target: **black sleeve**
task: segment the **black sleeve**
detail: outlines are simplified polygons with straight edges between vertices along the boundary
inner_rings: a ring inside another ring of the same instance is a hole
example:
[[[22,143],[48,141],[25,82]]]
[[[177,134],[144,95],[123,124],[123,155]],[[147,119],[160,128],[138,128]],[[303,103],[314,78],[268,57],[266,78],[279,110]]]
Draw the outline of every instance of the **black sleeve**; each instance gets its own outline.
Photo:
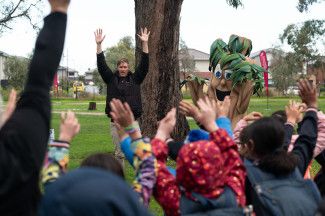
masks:
[[[108,84],[110,81],[113,75],[113,73],[111,69],[107,66],[105,59],[104,53],[102,52],[98,54],[97,55],[97,67],[100,74],[105,83]]]
[[[136,69],[134,74],[136,82],[139,84],[141,84],[145,78],[148,72],[149,66],[149,54],[147,53],[142,52],[141,59],[141,60],[137,68]]]
[[[285,151],[288,151],[288,148],[291,142],[292,135],[294,130],[293,126],[289,124],[285,124],[284,127],[285,131],[285,135],[284,139],[283,148]]]
[[[298,167],[303,176],[304,175],[307,168],[313,157],[313,152],[316,145],[318,129],[317,126],[317,113],[313,111],[307,111],[301,123],[298,128],[298,132],[299,136],[295,142],[294,147],[292,153],[296,155],[298,158]]]
[[[36,209],[39,189],[39,174],[45,155],[49,134],[49,129],[51,112],[50,107],[49,89],[52,84],[54,75],[59,65],[60,59],[62,54],[65,36],[67,18],[67,14],[57,13],[52,13],[44,19],[44,27],[40,32],[36,42],[34,54],[29,68],[28,77],[25,89],[17,104],[16,109],[11,117],[4,125],[0,131],[0,209],[7,209],[9,214],[15,211],[21,211],[18,215],[29,215],[26,211],[27,207],[29,211],[33,208]],[[21,205],[22,202],[26,204]]]
[[[168,156],[175,161],[177,160],[178,154],[178,153],[184,144],[183,142],[181,142],[171,141],[167,143],[168,147]]]
[[[325,167],[325,149],[324,151],[320,153],[320,154],[315,157],[315,160],[323,167]]]

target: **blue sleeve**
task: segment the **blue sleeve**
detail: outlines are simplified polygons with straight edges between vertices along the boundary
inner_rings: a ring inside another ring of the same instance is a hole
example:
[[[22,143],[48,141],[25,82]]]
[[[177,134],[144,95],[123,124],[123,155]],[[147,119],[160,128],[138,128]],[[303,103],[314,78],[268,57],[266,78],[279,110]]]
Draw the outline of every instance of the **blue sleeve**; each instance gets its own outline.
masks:
[[[120,142],[122,152],[123,152],[126,158],[132,167],[134,167],[133,162],[133,157],[134,155],[131,149],[131,145],[132,139],[129,137],[128,137],[124,139]],[[167,168],[172,175],[176,176],[176,170],[170,167],[167,167]]]
[[[216,120],[216,125],[217,123],[218,127],[223,129],[226,130],[226,131],[231,138],[233,138],[233,133],[230,119],[226,117],[221,117]]]
[[[124,139],[120,142],[121,149],[129,163],[130,163],[131,166],[133,166],[133,157],[134,155],[131,149],[131,144],[132,140],[131,137],[128,137]]]
[[[174,176],[176,176],[176,170],[174,168],[167,166],[168,171]]]

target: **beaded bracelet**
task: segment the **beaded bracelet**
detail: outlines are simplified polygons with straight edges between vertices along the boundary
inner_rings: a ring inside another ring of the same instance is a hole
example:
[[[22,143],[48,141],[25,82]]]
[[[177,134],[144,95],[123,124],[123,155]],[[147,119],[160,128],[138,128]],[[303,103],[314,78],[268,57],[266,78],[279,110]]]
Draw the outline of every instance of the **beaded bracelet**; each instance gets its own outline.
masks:
[[[140,128],[138,122],[134,121],[132,124],[124,128],[125,133],[130,134],[131,134],[137,131],[140,131]]]

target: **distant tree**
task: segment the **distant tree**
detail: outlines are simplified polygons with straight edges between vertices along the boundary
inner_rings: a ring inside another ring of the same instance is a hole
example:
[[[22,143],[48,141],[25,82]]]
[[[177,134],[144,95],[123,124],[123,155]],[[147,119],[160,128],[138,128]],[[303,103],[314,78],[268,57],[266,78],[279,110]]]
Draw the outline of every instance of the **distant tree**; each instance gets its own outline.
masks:
[[[305,63],[310,63],[310,61],[314,61],[318,60],[321,55],[318,50],[316,45],[324,42],[325,24],[325,20],[309,20],[302,23],[288,25],[281,36],[280,34],[280,39],[282,43],[285,42],[293,49],[296,56],[298,58],[302,61],[307,62]]]
[[[104,90],[106,86],[105,82],[104,82],[99,73],[97,69],[94,69],[93,72],[93,79],[95,86],[98,86],[99,88],[99,93],[102,94],[106,94],[106,92],[104,92]]]
[[[25,58],[14,56],[8,58],[5,62],[5,64],[4,73],[8,80],[9,85],[14,88],[18,90],[22,90],[24,87],[27,76],[27,73],[30,60],[29,58]]]
[[[309,11],[308,10],[310,5],[314,4],[315,3],[320,3],[325,1],[325,0],[299,0],[298,3],[297,9],[301,12]]]
[[[79,81],[83,82],[84,84],[85,82],[85,75],[79,75],[78,80]]]
[[[11,30],[13,25],[17,20],[21,19],[27,20],[30,25],[35,29],[37,29],[37,24],[39,15],[42,13],[40,9],[42,2],[42,0],[1,0],[0,3],[0,35],[7,30]]]
[[[109,67],[114,71],[117,67],[116,65],[118,60],[122,58],[124,58],[128,59],[129,63],[129,67],[131,71],[134,71],[135,63],[135,49],[132,37],[130,36],[124,36],[118,43],[118,44],[109,48],[105,50],[106,61]]]
[[[180,70],[183,74],[183,78],[185,81],[186,77],[186,74],[193,73],[195,70],[195,62],[193,56],[190,55],[189,52],[188,48],[185,42],[181,39],[180,43],[179,56]]]
[[[272,59],[272,63],[270,67],[270,69],[275,88],[283,94],[286,95],[289,87],[292,86],[296,85],[296,81],[298,77],[302,70],[302,64],[301,62],[294,53],[286,53],[283,51],[275,48],[272,54],[273,58]]]

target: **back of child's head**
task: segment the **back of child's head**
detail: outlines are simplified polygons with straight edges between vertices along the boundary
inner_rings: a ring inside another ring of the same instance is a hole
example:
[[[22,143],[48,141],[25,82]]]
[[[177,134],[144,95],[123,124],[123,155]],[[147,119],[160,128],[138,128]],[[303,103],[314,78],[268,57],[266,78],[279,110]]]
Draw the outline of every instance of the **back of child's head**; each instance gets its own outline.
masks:
[[[206,141],[202,141],[190,143],[183,146],[179,152],[177,159],[176,176],[178,184],[184,188],[186,192],[195,192],[204,196],[208,198],[212,198],[216,197],[216,191],[222,180],[223,175],[222,171],[224,164],[224,160],[221,154],[219,147],[214,143],[207,140]]]
[[[110,171],[123,178],[124,178],[124,174],[123,169],[119,161],[116,160],[113,155],[106,153],[96,153],[89,156],[82,161],[80,166],[83,167],[95,167]]]
[[[283,149],[282,147],[284,140],[284,125],[280,121],[275,119],[271,117],[264,117],[254,122],[250,125],[243,129],[241,139],[241,141],[248,143],[253,144],[248,153],[251,157],[259,162],[259,166],[264,170],[272,173],[276,175],[283,175],[291,173],[295,169],[297,162],[296,157]]]
[[[283,124],[285,124],[287,121],[287,116],[285,111],[283,110],[279,110],[274,112],[271,114],[271,117],[277,120]]]

